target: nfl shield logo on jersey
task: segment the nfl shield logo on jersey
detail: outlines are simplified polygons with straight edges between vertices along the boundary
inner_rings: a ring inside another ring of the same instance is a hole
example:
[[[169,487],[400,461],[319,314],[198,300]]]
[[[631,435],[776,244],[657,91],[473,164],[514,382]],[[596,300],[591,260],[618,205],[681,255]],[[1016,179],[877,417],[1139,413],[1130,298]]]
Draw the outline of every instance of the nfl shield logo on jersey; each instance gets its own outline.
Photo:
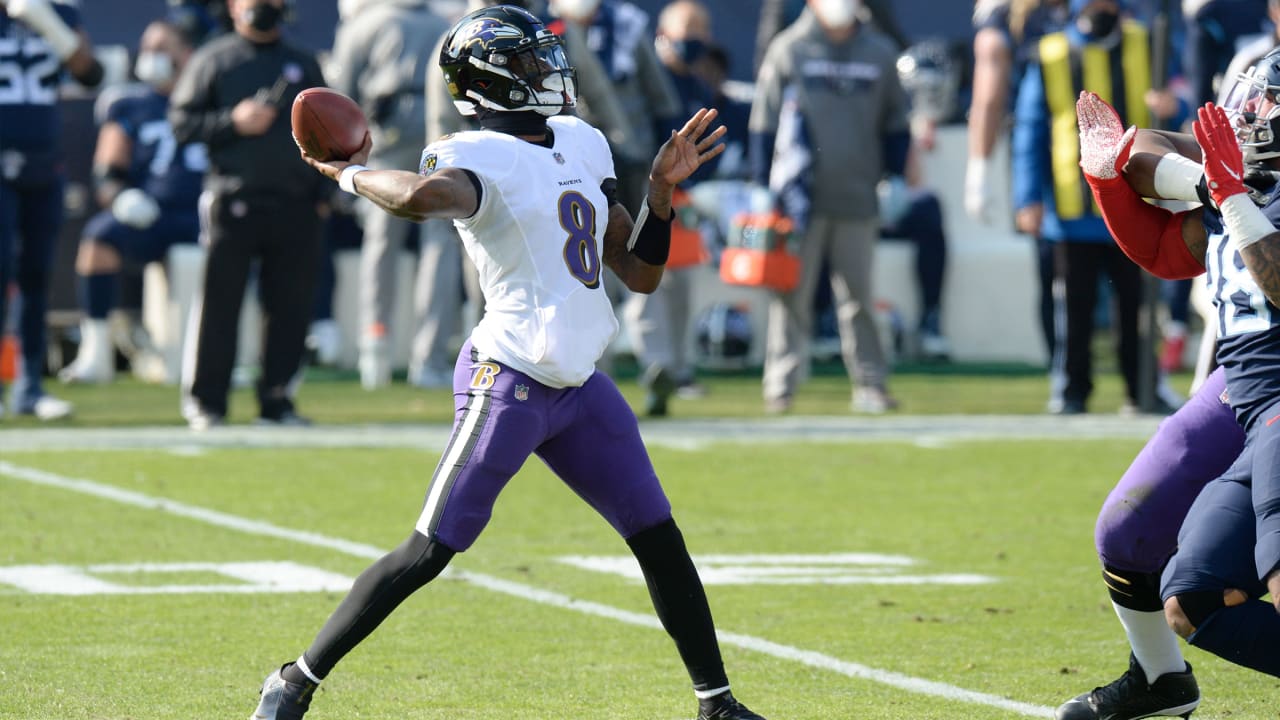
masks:
[[[528,385],[518,384],[514,386],[514,396],[517,401],[526,401],[529,396],[529,389]]]
[[[554,152],[553,157],[558,164],[564,165],[566,161],[562,154],[558,152]]]

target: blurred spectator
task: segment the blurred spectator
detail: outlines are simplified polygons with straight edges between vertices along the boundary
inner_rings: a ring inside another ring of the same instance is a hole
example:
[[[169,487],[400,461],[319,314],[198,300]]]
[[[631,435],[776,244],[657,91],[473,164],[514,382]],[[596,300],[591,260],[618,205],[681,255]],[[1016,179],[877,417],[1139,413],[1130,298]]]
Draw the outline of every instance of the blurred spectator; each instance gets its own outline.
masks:
[[[680,110],[679,97],[656,55],[647,13],[628,0],[549,0],[548,13],[568,25],[576,25],[583,31],[587,49],[594,53],[610,80],[633,134],[632,146],[619,148],[615,160],[618,184],[618,198],[633,215],[638,213],[647,192],[649,161],[659,144],[659,133],[675,122]],[[561,32],[561,24],[551,23],[553,31]],[[575,62],[580,53],[570,59]]]
[[[910,125],[912,133],[912,145],[907,164],[908,205],[899,216],[882,217],[881,237],[891,240],[907,240],[915,245],[915,272],[921,311],[915,334],[919,356],[927,360],[948,360],[950,355],[950,344],[943,333],[941,304],[947,256],[947,248],[941,204],[936,194],[928,186],[921,164],[921,154],[934,150],[937,125],[955,113],[961,71],[951,57],[945,43],[940,40],[926,40],[909,47],[897,60],[897,71],[910,101]]]
[[[786,412],[791,406],[795,391],[807,375],[814,295],[824,263],[829,266],[844,361],[854,387],[853,408],[865,412],[884,412],[898,405],[886,389],[888,369],[873,316],[871,285],[873,251],[880,227],[876,185],[887,176],[894,204],[903,199],[909,137],[905,97],[895,67],[897,52],[890,39],[857,18],[857,0],[809,0],[807,9],[772,41],[761,66],[751,118],[753,178],[786,198],[785,209],[799,230],[801,271],[798,287],[771,299],[764,373],[764,398],[768,412]]]
[[[64,171],[59,142],[58,84],[64,69],[86,87],[100,84],[104,71],[93,55],[89,37],[80,27],[80,15],[76,6],[44,0],[23,0],[19,3],[0,1],[0,39],[11,48],[0,68],[12,80],[0,101],[0,323],[9,317],[6,307],[9,285],[16,278],[21,365],[10,403],[15,413],[33,415],[42,420],[60,419],[71,414],[72,404],[45,394],[41,381],[45,366],[48,296],[53,260],[63,216]]]
[[[1117,0],[1070,0],[1071,18],[1065,30],[1044,35],[1038,42],[1038,61],[1029,65],[1018,92],[1013,141],[1014,203],[1018,231],[1040,236],[1054,245],[1054,298],[1060,323],[1050,377],[1049,412],[1064,414],[1084,413],[1093,388],[1092,347],[1100,276],[1105,272],[1113,300],[1112,327],[1129,406],[1137,407],[1139,352],[1138,314],[1141,301],[1141,270],[1118,249],[1084,189],[1075,124],[1075,101],[1081,89],[1099,92],[1117,107],[1125,123],[1147,128],[1152,120],[1144,99],[1151,86],[1151,42],[1146,26],[1124,15],[1124,3]]]
[[[715,161],[711,175],[718,179],[746,179],[749,174],[747,151],[749,144],[749,121],[751,109],[751,95],[747,92],[738,92],[736,87],[731,89],[729,78],[730,57],[722,45],[714,44],[707,49],[704,61],[696,67],[712,94],[712,105],[719,113],[717,121],[727,129],[723,139],[726,149]],[[750,88],[744,82],[741,87]]]
[[[142,33],[134,75],[144,84],[99,97],[100,128],[93,161],[96,199],[103,209],[85,225],[76,260],[81,312],[81,339],[75,360],[58,374],[63,382],[106,383],[114,378],[116,345],[112,338],[108,317],[117,304],[119,276],[125,264],[136,267],[164,260],[171,245],[196,242],[200,228],[196,209],[208,160],[205,146],[199,143],[176,144],[167,116],[170,92],[194,50],[186,34],[168,21],[154,21]],[[148,368],[142,356],[130,358],[137,374],[156,381],[155,357]]]
[[[450,100],[426,96],[427,73],[440,74],[432,58],[450,23],[432,12],[426,0],[365,0],[345,5],[328,68],[331,86],[356,100],[369,119],[374,148],[367,164],[373,169],[412,169],[418,166],[422,151],[431,139],[426,134],[428,104],[447,103],[449,112],[457,114]],[[462,255],[457,235],[448,221],[428,221],[420,226],[384,212],[363,198],[355,206],[365,233],[361,253],[359,366],[362,385],[369,390],[390,383],[392,340],[387,331],[392,325],[399,259],[410,238],[417,238],[419,262],[414,311],[416,329],[410,361],[410,382],[425,387],[451,387],[453,355],[448,343],[460,326],[462,287]]]
[[[197,339],[194,349],[194,368],[184,367],[184,382],[190,382],[182,411],[193,429],[204,429],[224,423],[236,351],[239,317],[251,266],[258,260],[258,285],[263,314],[263,344],[261,372],[256,386],[260,423],[300,425],[309,422],[297,414],[292,397],[301,363],[321,253],[320,214],[331,188],[300,159],[292,139],[288,109],[300,90],[325,84],[314,56],[281,40],[285,0],[230,0],[229,9],[236,30],[204,45],[185,68],[172,95],[169,116],[178,143],[203,142],[208,146],[211,167],[205,182],[203,241],[208,247]]]
[[[1232,58],[1227,66],[1226,71],[1223,77],[1228,81],[1223,83],[1223,87],[1230,87],[1231,81],[1251,68],[1265,55],[1280,44],[1280,0],[1267,0],[1267,18],[1271,25],[1270,29],[1242,47]],[[1219,96],[1216,100],[1220,104],[1224,101],[1224,97]]]
[[[990,167],[997,139],[1005,135],[1009,114],[1028,63],[1035,59],[1040,36],[1060,30],[1068,20],[1067,0],[976,0],[973,19],[975,29],[972,97],[968,123],[969,139],[964,194],[965,210],[975,221],[993,223],[993,186]],[[1054,311],[1052,292],[1053,264],[1052,246],[1036,232],[1039,298],[1037,305],[1039,321],[1048,357],[1052,358],[1055,351]]]
[[[650,416],[667,415],[669,396],[684,386],[690,395],[697,392],[687,339],[690,327],[696,266],[708,260],[698,226],[688,209],[688,190],[698,181],[710,175],[711,167],[704,166],[673,196],[672,252],[660,283],[654,293],[633,293],[622,310],[641,373],[640,381],[646,392],[645,413]],[[707,52],[712,40],[710,12],[698,0],[675,0],[664,7],[658,18],[655,42],[658,58],[669,75],[682,103],[681,117],[693,116],[700,108],[712,107],[714,97],[697,68],[707,62]],[[680,128],[672,123],[663,137]]]
[[[806,0],[763,0],[757,28],[755,67],[758,72],[765,56],[765,52],[769,44],[778,33],[797,19],[806,5]],[[868,15],[866,19],[891,38],[899,50],[903,50],[911,43],[898,24],[893,12],[891,0],[859,0],[857,4],[860,8],[864,5]]]
[[[1241,41],[1255,35],[1265,34],[1269,0],[1182,0],[1182,13],[1185,20],[1186,38],[1184,65],[1190,86],[1192,104],[1198,106],[1215,98],[1217,80],[1225,72]]]
[[[214,27],[213,35],[233,31],[233,22],[229,8],[230,0],[169,0],[170,6],[188,6],[201,9],[212,22]]]
[[[220,19],[211,14],[211,8],[198,0],[169,0],[170,7],[166,15],[166,20],[182,34],[191,47],[196,48],[224,30]],[[225,2],[220,2],[216,5],[221,8],[220,12],[225,16]]]

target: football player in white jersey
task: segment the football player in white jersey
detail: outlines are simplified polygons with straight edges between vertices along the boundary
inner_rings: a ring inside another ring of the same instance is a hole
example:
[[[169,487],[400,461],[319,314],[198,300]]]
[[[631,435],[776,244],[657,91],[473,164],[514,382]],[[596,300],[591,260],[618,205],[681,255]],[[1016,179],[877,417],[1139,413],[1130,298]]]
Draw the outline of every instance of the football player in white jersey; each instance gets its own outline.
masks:
[[[641,566],[657,613],[688,669],[699,704],[698,718],[763,719],[736,700],[730,691],[705,593],[639,434],[636,418],[609,377],[593,367],[618,328],[602,283],[602,267],[607,264],[632,291],[652,292],[660,281],[669,249],[672,188],[722,151],[723,126],[709,133],[716,111],[700,110],[662,146],[653,162],[647,204],[636,222],[614,198],[614,165],[603,135],[581,120],[560,114],[574,102],[573,70],[567,65],[558,37],[533,16],[509,5],[475,11],[457,22],[443,42],[440,63],[460,112],[476,116],[483,130],[448,136],[425,149],[419,171],[371,171],[361,166],[370,144],[348,162],[306,161],[345,190],[366,197],[390,213],[407,219],[452,218],[479,272],[485,296],[485,315],[460,353],[454,373],[456,415],[452,437],[430,483],[419,520],[406,542],[366,570],[305,652],[266,678],[255,720],[302,718],[319,681],[406,598],[438,575],[456,553],[466,550],[483,530],[499,492],[532,453],[536,455],[610,523],[626,541]]]

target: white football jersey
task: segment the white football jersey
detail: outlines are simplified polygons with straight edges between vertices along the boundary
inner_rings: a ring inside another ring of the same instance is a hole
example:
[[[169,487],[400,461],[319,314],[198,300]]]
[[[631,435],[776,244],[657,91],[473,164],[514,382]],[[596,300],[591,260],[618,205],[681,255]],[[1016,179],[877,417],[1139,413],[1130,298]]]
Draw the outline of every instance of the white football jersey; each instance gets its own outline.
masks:
[[[473,171],[483,184],[479,210],[471,217],[454,221],[467,252],[477,268],[486,306],[484,315],[470,336],[476,350],[553,388],[582,386],[618,330],[617,320],[603,286],[602,246],[609,210],[600,185],[614,175],[613,158],[602,134],[584,121],[568,116],[548,119],[554,135],[553,147],[545,147],[493,131],[460,132],[429,145],[423,153],[420,172],[428,174],[449,166]]]

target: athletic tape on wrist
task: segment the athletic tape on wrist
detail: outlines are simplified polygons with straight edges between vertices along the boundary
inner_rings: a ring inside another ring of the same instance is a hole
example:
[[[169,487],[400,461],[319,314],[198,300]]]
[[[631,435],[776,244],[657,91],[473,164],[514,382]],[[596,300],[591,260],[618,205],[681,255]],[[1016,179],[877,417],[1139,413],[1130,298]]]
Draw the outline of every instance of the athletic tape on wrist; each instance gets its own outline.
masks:
[[[1225,228],[1241,250],[1276,232],[1275,226],[1254,204],[1246,193],[1238,193],[1225,199],[1219,204]]]
[[[340,189],[346,192],[354,195],[358,195],[354,183],[354,178],[356,174],[368,170],[366,166],[354,164],[348,166],[341,171],[338,177],[338,184]]]
[[[1153,183],[1156,194],[1163,198],[1195,202],[1201,200],[1196,190],[1204,173],[1202,165],[1177,153],[1166,153],[1158,162],[1154,171]]]

